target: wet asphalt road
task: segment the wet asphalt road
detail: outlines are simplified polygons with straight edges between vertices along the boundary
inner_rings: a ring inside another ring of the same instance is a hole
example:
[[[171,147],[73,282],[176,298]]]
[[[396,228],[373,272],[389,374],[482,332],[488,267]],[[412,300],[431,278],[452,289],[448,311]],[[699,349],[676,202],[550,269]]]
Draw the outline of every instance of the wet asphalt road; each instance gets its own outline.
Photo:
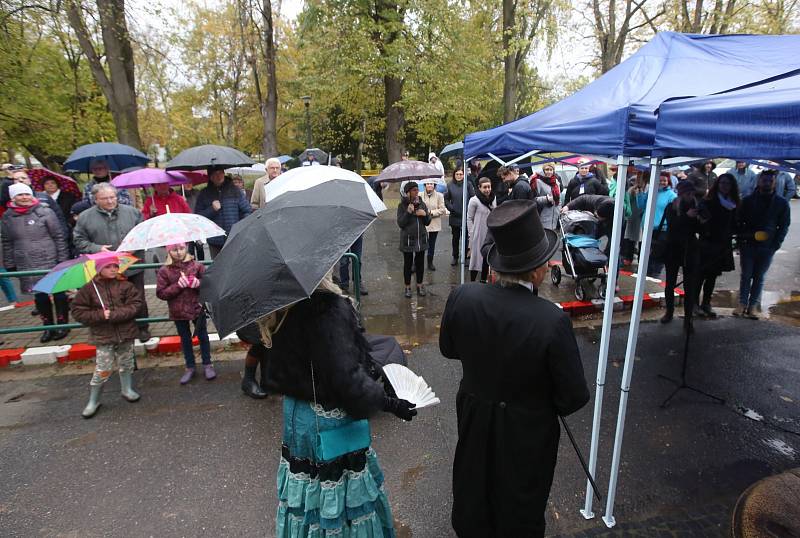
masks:
[[[281,427],[279,397],[256,402],[238,392],[241,361],[220,362],[220,378],[210,383],[198,379],[186,387],[178,387],[179,368],[146,368],[135,375],[143,399],[134,405],[119,399],[117,377],[110,381],[100,413],[90,421],[77,416],[85,402],[88,375],[51,377],[0,383],[0,536],[272,536],[276,477]],[[799,430],[800,374],[795,356],[799,330],[777,324],[728,319],[698,323],[697,337],[692,341],[690,381],[727,399],[724,406],[683,390],[667,410],[657,406],[672,388],[655,374],[679,372],[682,340],[678,323],[665,330],[656,323],[644,324],[631,394],[616,514],[618,522],[629,522],[713,503],[732,507],[738,495],[754,480],[797,465],[800,446]],[[450,462],[456,443],[454,399],[461,366],[440,356],[435,345],[416,346],[409,357],[410,366],[426,378],[442,399],[442,405],[424,410],[410,425],[385,414],[373,421],[374,443],[387,476],[387,486],[400,536],[450,537]],[[584,481],[576,458],[564,437],[548,512],[550,533],[568,533],[603,525],[598,520],[585,522],[576,510],[583,504]],[[608,377],[598,482],[606,488],[621,370],[616,360],[623,352],[620,329],[615,331]],[[588,380],[593,380],[598,333],[590,329],[578,331]],[[583,450],[587,452],[592,403],[568,419]],[[742,416],[737,407],[751,409],[765,418],[761,423]]]
[[[254,402],[239,392],[242,352],[233,352],[219,365],[220,377],[211,384],[198,379],[185,388],[177,385],[180,367],[143,368],[135,376],[143,401],[132,405],[119,398],[117,377],[110,380],[100,413],[89,422],[78,417],[87,397],[88,374],[56,376],[44,372],[32,378],[0,381],[0,536],[130,537],[229,536],[273,536],[276,476],[281,430],[280,398]],[[739,494],[755,480],[798,465],[800,458],[800,368],[797,361],[798,315],[800,239],[796,223],[766,282],[772,316],[788,323],[756,322],[731,318],[699,322],[690,349],[689,381],[726,399],[725,406],[683,390],[668,409],[658,407],[673,387],[656,374],[677,375],[684,343],[678,320],[666,328],[656,323],[643,323],[633,379],[615,516],[621,527],[661,515],[667,522],[685,518],[685,511],[714,505],[730,510]],[[365,271],[370,293],[363,301],[364,322],[371,331],[397,335],[409,355],[410,366],[427,379],[442,400],[442,405],[424,411],[409,425],[387,415],[373,420],[374,443],[386,474],[388,490],[400,537],[450,537],[450,467],[456,440],[454,401],[461,366],[440,356],[435,342],[445,297],[457,279],[449,266],[449,233],[440,236],[436,264],[439,270],[426,276],[429,296],[403,300],[396,227],[386,215],[365,237]],[[598,519],[586,522],[577,511],[583,504],[585,480],[564,435],[548,512],[548,533],[567,535],[600,527],[604,506],[594,503]],[[607,488],[627,325],[616,325],[610,355],[597,479],[604,494]],[[588,383],[593,387],[599,327],[578,330]],[[588,453],[593,401],[568,420],[584,453]],[[733,273],[723,278],[715,305],[728,305],[739,278]],[[549,291],[552,300],[569,300],[570,292]],[[718,535],[726,534],[727,518],[719,518]]]

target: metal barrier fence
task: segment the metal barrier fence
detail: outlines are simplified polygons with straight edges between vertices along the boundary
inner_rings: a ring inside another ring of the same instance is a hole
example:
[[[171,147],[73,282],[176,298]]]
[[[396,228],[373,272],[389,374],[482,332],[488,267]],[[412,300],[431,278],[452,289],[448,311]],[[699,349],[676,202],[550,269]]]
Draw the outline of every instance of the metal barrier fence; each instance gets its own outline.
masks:
[[[46,330],[77,329],[85,326],[79,323],[61,324],[28,326],[4,328],[0,328],[0,335],[39,332]],[[353,282],[356,304],[360,311],[360,260],[356,254],[347,252],[343,257],[352,258],[353,272]],[[6,272],[0,273],[0,277],[5,278],[14,278],[40,276],[47,274],[51,270],[29,270],[27,271]],[[159,317],[137,318],[136,322],[140,324],[159,323],[172,321],[169,317]],[[141,263],[134,266],[139,269],[158,269],[164,265],[160,263]],[[213,260],[204,260],[199,262],[207,266],[212,264]]]

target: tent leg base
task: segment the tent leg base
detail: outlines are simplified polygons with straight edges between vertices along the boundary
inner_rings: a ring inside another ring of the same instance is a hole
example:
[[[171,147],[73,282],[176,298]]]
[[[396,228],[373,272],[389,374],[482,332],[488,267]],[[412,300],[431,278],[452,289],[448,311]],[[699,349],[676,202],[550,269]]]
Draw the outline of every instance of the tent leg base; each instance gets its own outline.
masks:
[[[590,511],[586,511],[585,509],[580,509],[579,511],[582,516],[587,520],[593,519],[595,516],[594,512]]]
[[[616,521],[614,517],[612,516],[605,516],[601,518],[603,519],[602,520],[608,528],[612,528],[616,525]]]

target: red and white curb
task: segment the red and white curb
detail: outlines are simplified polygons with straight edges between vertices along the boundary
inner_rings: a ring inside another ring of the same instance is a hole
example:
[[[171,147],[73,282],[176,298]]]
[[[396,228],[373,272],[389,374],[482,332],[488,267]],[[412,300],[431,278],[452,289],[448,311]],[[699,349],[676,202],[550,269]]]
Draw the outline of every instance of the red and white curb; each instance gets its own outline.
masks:
[[[605,299],[594,299],[589,301],[572,301],[556,303],[554,304],[572,316],[578,316],[597,313],[603,311],[605,306]],[[643,309],[655,308],[663,306],[665,297],[665,292],[657,292],[655,293],[645,293],[643,297]],[[614,296],[614,311],[622,311],[632,309],[634,299],[634,295]],[[655,283],[662,287],[666,286],[665,282],[659,279],[647,276],[647,281]],[[636,279],[638,275],[629,271],[620,270],[620,276],[627,276]],[[679,303],[685,293],[682,289],[676,288],[675,292]]]
[[[63,363],[93,359],[96,354],[96,346],[84,343],[70,344],[24,348],[0,349],[0,368],[12,365],[23,365],[27,366]],[[149,353],[154,354],[175,353],[181,351],[180,336],[167,336],[163,337],[154,337],[145,342],[135,339],[134,350],[137,356],[144,356]],[[210,333],[209,338],[212,349],[217,351],[229,348],[240,343],[239,338],[234,334],[221,339],[217,333]],[[194,346],[199,345],[196,336],[193,341]]]

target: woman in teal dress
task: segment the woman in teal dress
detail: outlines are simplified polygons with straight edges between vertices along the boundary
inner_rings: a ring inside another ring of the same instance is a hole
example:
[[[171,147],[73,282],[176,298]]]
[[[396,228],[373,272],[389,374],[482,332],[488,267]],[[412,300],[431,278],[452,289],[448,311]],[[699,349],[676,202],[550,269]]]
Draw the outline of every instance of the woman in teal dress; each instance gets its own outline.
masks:
[[[279,538],[310,537],[365,538],[394,537],[393,520],[376,454],[370,445],[368,417],[380,411],[388,411],[408,421],[417,414],[409,402],[395,398],[387,382],[388,394],[381,379],[381,368],[369,357],[370,348],[362,333],[352,304],[327,277],[311,297],[258,322],[262,340],[269,350],[267,364],[267,392],[284,394],[283,413],[284,420],[282,453],[277,475],[278,505],[275,534]]]

